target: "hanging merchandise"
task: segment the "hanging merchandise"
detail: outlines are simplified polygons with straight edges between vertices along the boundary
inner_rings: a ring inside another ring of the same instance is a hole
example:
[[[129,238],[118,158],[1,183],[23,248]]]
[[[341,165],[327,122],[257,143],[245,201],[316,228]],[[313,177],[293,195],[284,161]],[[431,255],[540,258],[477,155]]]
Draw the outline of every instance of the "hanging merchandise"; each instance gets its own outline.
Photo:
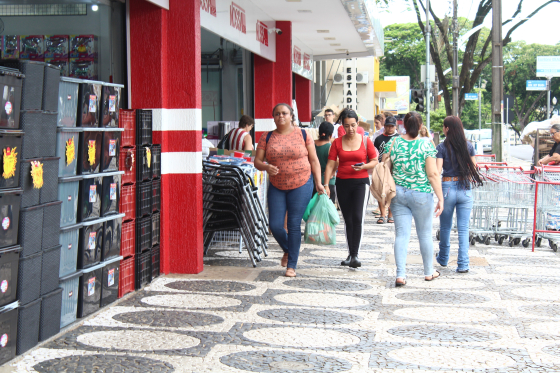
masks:
[[[32,161],[31,164],[31,175],[33,182],[33,187],[36,189],[41,189],[43,186],[43,164],[38,161]]]
[[[13,149],[8,148],[3,150],[3,170],[4,170],[2,175],[4,179],[8,179],[13,177],[16,174],[17,158],[18,153],[16,151],[17,148],[11,148]]]

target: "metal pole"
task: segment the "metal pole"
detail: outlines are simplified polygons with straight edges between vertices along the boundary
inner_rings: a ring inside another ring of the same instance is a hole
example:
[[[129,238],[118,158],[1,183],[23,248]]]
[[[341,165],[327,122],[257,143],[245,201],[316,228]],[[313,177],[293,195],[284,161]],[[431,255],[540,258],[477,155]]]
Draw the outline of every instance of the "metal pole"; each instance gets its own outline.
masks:
[[[547,77],[547,119],[550,119],[550,99],[551,101],[550,94],[551,82],[551,78],[549,77]]]
[[[429,14],[430,4],[430,0],[427,0],[426,13],[426,80],[425,87],[427,90],[426,99],[427,97],[426,110],[426,119],[428,134],[430,130],[430,117],[431,99],[430,101],[431,93],[430,72],[430,19]]]
[[[502,110],[501,108],[503,100],[503,71],[502,36],[502,13],[501,0],[492,0],[492,18],[493,22],[492,33],[492,145],[493,153],[496,154],[496,161],[500,162],[503,161],[502,156]]]
[[[478,119],[479,123],[479,133],[481,133],[481,101],[482,95],[481,88],[481,84],[479,81],[478,103],[479,109],[479,115]]]
[[[453,63],[452,70],[453,68],[452,87],[453,92],[452,103],[453,116],[458,116],[459,104],[459,87],[458,64],[458,31],[457,8],[457,0],[454,0],[453,5],[453,21],[452,25],[453,31]]]

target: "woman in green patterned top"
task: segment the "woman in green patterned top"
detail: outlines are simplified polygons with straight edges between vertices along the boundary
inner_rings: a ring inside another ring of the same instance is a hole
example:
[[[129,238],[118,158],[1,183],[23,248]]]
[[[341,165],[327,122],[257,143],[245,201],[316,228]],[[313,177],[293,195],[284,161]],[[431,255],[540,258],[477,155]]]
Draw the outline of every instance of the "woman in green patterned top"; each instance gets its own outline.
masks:
[[[397,188],[397,193],[390,203],[395,222],[395,238],[394,251],[397,273],[396,286],[404,286],[406,282],[406,259],[412,224],[412,218],[414,218],[424,267],[425,280],[430,281],[440,276],[439,272],[433,270],[433,247],[432,234],[433,212],[433,191],[439,199],[435,209],[436,216],[440,215],[443,210],[444,201],[440,179],[436,164],[436,150],[431,142],[425,141],[417,136],[422,125],[422,120],[419,114],[411,111],[405,118],[405,124],[406,134],[390,141],[386,146],[391,150],[382,157],[384,161],[390,160],[392,167],[392,172]]]

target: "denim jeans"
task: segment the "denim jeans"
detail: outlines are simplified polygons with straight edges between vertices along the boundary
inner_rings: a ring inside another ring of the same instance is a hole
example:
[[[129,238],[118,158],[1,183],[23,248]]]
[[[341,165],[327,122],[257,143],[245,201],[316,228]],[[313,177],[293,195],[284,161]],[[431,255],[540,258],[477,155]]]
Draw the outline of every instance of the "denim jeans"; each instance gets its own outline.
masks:
[[[303,215],[312,195],[313,181],[312,176],[305,184],[298,188],[290,190],[281,190],[270,184],[268,192],[269,223],[272,234],[284,252],[288,254],[288,268],[296,269],[301,243],[301,223]],[[287,223],[288,233],[284,230],[284,224],[286,212],[288,213]]]
[[[442,182],[443,195],[445,199],[443,212],[440,216],[440,233],[439,252],[436,258],[437,262],[443,265],[447,265],[449,260],[450,244],[450,236],[453,220],[454,209],[457,213],[457,226],[459,241],[458,259],[457,263],[458,265],[457,270],[469,270],[469,230],[470,216],[473,204],[472,189],[464,189],[460,187],[458,181]]]
[[[397,185],[396,190],[396,195],[391,202],[391,208],[395,223],[395,232],[396,236],[395,240],[394,249],[395,260],[397,268],[397,278],[406,278],[406,260],[412,225],[412,218],[414,218],[418,238],[423,262],[425,276],[430,276],[434,273],[433,266],[433,249],[432,232],[434,204],[433,203],[433,194],[413,190]]]

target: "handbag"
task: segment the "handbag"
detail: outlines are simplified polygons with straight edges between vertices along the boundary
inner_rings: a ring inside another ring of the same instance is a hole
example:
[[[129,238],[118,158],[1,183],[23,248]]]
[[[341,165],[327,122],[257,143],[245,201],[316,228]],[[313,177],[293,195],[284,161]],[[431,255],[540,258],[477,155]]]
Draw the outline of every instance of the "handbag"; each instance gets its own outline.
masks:
[[[389,157],[385,162],[379,162],[373,170],[370,186],[370,190],[372,194],[384,207],[388,207],[391,201],[396,195],[396,185],[392,173],[392,164],[390,157],[390,153],[394,144],[394,140],[388,153]]]

